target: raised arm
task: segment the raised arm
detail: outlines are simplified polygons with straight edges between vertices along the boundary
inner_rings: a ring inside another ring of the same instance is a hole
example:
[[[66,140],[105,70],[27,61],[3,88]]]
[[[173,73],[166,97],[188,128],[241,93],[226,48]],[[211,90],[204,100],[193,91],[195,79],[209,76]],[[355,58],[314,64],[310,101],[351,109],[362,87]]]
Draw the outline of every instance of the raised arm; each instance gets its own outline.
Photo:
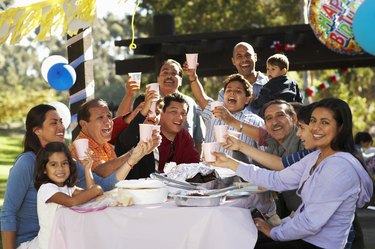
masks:
[[[131,110],[132,99],[136,92],[137,88],[138,89],[137,85],[138,86],[136,82],[133,81],[132,82],[130,77],[129,76],[125,85],[125,95],[122,100],[117,110],[116,115],[116,116],[125,115],[125,114],[130,112]]]
[[[184,74],[188,76],[191,89],[198,105],[203,109],[207,106],[209,99],[210,99],[205,92],[201,83],[200,82],[198,77],[196,73],[196,69],[189,69],[187,63],[185,62],[183,66],[183,70]]]

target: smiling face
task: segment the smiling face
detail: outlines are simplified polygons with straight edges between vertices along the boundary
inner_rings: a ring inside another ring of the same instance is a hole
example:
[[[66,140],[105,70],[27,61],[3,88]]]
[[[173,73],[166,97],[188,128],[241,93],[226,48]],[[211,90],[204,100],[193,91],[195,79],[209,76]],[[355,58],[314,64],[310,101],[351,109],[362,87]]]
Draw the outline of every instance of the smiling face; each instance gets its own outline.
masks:
[[[321,150],[321,151],[326,150],[331,150],[331,143],[336,136],[339,130],[337,124],[336,120],[334,119],[333,112],[329,109],[321,107],[318,107],[313,110],[311,117],[311,120],[309,125],[311,130],[314,142],[317,148]]]
[[[52,142],[64,142],[64,140],[65,128],[59,115],[56,110],[51,110],[47,112],[45,116],[45,120],[41,128],[37,127],[33,129],[34,132],[38,137],[41,143],[42,147],[44,147],[47,143]]]
[[[247,77],[251,75],[255,72],[255,64],[257,60],[257,56],[252,47],[248,45],[245,43],[241,43],[234,48],[233,53],[232,62],[233,64],[236,68],[239,74],[243,75],[243,76]]]
[[[51,181],[55,183],[56,185],[60,187],[64,186],[64,183],[68,178],[70,174],[69,162],[64,152],[54,152],[48,159],[48,161],[46,165],[45,173]]]
[[[113,127],[112,115],[107,105],[100,105],[100,106],[96,106],[89,109],[90,116],[89,121],[81,120],[80,119],[81,131],[87,135],[97,142],[99,145],[103,145],[111,139],[111,135]]]
[[[238,112],[244,109],[245,106],[249,103],[250,97],[251,96],[246,96],[246,93],[242,83],[238,81],[232,81],[227,84],[227,85],[224,92],[224,106],[233,114]]]
[[[305,149],[314,149],[316,148],[309,125],[303,122],[299,121],[298,120],[297,127],[298,127],[296,135],[298,136],[303,144]]]
[[[157,78],[160,88],[160,90],[163,96],[176,92],[179,86],[181,86],[182,82],[181,70],[177,64],[175,63],[171,63],[167,62],[161,67],[159,75]]]
[[[162,133],[170,140],[173,141],[175,136],[183,129],[184,129],[186,122],[187,119],[188,105],[187,103],[182,103],[174,101],[171,101],[168,107],[166,107],[165,111],[161,113],[160,118],[160,124]]]
[[[267,131],[273,138],[277,140],[279,144],[282,144],[285,140],[291,133],[294,126],[296,122],[296,116],[289,114],[287,110],[289,108],[284,104],[273,104],[268,106],[264,113],[264,118]]]
[[[285,68],[281,69],[279,66],[275,65],[274,65],[267,63],[267,75],[269,80],[273,78],[274,78],[285,75],[286,74],[286,70]]]

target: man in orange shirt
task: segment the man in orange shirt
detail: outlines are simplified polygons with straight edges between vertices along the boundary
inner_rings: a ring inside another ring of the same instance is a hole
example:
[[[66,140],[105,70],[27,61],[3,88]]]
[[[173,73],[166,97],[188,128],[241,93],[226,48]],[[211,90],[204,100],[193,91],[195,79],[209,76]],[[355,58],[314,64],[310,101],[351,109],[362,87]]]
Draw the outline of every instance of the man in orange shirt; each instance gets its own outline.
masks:
[[[128,155],[126,154],[117,158],[116,154],[111,144],[107,143],[111,139],[111,135],[113,127],[112,115],[106,102],[101,99],[93,99],[83,104],[80,108],[77,115],[78,123],[80,131],[76,139],[85,138],[89,140],[89,148],[92,152],[93,163],[92,170],[97,174],[103,177],[105,177],[111,174],[126,162]],[[73,158],[78,159],[77,153],[73,145],[70,145],[70,150],[72,153]],[[155,143],[160,143],[160,135],[155,133],[153,137]]]

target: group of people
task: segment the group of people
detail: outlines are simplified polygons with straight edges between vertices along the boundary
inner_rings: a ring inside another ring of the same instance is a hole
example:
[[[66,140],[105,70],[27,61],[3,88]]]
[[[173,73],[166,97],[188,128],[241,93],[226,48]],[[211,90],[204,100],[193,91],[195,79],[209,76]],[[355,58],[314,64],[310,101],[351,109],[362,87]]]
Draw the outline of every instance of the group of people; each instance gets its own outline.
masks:
[[[158,92],[147,89],[145,93],[136,97],[132,106],[136,91],[130,77],[126,83],[126,93],[114,119],[105,100],[97,99],[89,100],[81,106],[78,115],[79,134],[76,139],[83,138],[88,139],[90,150],[84,159],[79,159],[74,145],[67,146],[64,141],[65,128],[59,115],[54,107],[43,104],[33,107],[26,116],[26,129],[23,153],[18,156],[10,172],[2,212],[1,224],[3,248],[47,248],[54,214],[60,205],[69,206],[82,204],[113,188],[119,180],[145,178],[154,172],[163,172],[166,163],[197,163],[203,160],[201,150],[202,142],[215,142],[214,125],[227,125],[229,130],[240,132],[239,138],[229,135],[214,154],[217,160],[211,165],[230,168],[245,180],[274,191],[277,195],[270,192],[262,193],[264,202],[254,204],[264,215],[266,219],[254,218],[255,224],[264,237],[260,236],[255,248],[350,248],[356,230],[355,221],[355,210],[366,205],[372,196],[373,184],[362,159],[355,147],[352,132],[352,113],[347,103],[337,98],[329,98],[307,105],[301,104],[303,99],[296,82],[285,76],[290,66],[286,55],[276,54],[267,59],[267,76],[255,70],[257,56],[252,46],[245,42],[239,42],[233,49],[232,62],[238,72],[227,77],[216,99],[223,104],[213,108],[215,100],[207,95],[195,68],[190,70],[186,62],[182,65],[171,58],[161,65],[158,77],[161,99]],[[139,124],[159,125],[160,129],[153,130],[152,137],[146,141],[140,141]],[[183,75],[187,76],[194,99],[179,92]],[[282,219],[275,222],[274,216]]]

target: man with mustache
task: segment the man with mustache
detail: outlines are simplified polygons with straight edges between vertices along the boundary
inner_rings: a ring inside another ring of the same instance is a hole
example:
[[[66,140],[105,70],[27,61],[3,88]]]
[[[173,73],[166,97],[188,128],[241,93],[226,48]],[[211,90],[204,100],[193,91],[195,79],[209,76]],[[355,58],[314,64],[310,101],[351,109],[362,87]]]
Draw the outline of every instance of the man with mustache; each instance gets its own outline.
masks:
[[[266,130],[262,128],[249,124],[244,123],[240,120],[232,116],[226,116],[225,122],[236,129],[240,128],[242,123],[242,130],[245,135],[254,139],[259,145],[268,146],[266,152],[276,155],[280,157],[285,157],[303,149],[304,149],[303,143],[296,134],[297,132],[297,117],[293,107],[291,104],[283,100],[273,100],[264,105],[263,112]],[[301,199],[297,195],[295,190],[282,192],[279,196],[278,209],[278,213],[281,218],[288,216],[291,212],[296,210],[301,203]]]
[[[164,61],[160,67],[159,74],[157,78],[157,82],[159,83],[161,95],[166,96],[173,93],[177,93],[182,94],[184,98],[187,102],[189,106],[189,110],[187,114],[187,118],[186,127],[194,140],[195,146],[198,152],[201,153],[201,145],[204,138],[201,125],[201,119],[197,112],[197,105],[195,101],[190,97],[183,94],[178,91],[178,88],[182,85],[182,81],[183,71],[180,63],[171,59],[167,59],[169,60]]]
[[[82,104],[77,114],[77,120],[80,131],[76,139],[84,138],[89,140],[89,148],[92,153],[93,164],[92,169],[95,173],[102,177],[107,177],[122,166],[126,161],[125,155],[118,157],[116,155],[112,145],[107,142],[111,139],[111,135],[113,127],[112,115],[106,102],[101,99],[93,99]],[[153,141],[154,145],[160,144],[161,138],[157,131],[153,135]],[[75,148],[72,143],[69,148],[74,159],[78,160],[78,156]]]

